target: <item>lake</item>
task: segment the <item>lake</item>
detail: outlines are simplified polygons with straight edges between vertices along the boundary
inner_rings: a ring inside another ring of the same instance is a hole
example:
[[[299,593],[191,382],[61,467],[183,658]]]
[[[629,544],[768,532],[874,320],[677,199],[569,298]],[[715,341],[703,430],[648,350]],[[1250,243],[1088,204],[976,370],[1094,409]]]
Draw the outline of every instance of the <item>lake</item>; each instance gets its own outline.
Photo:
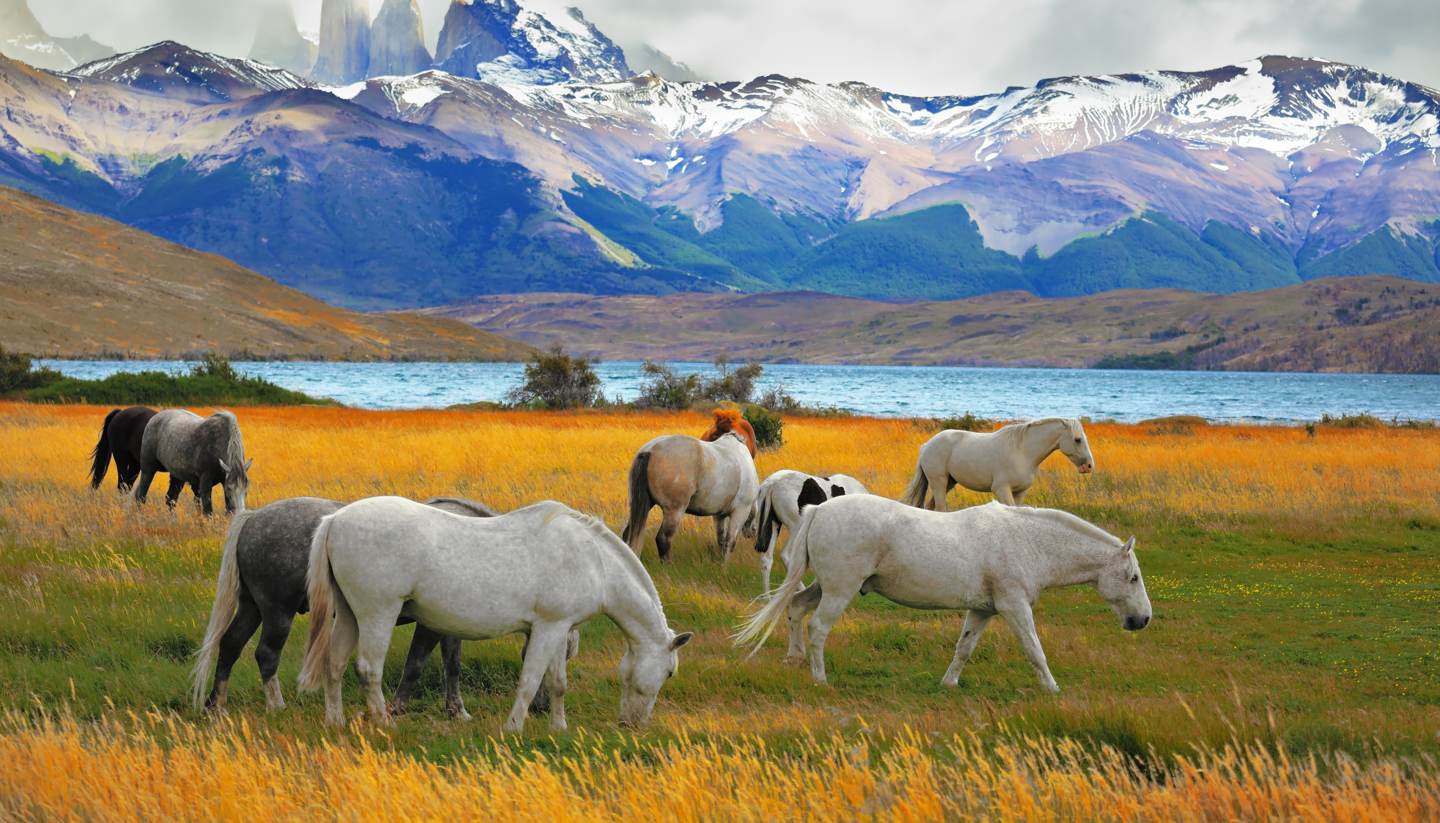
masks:
[[[1178,414],[1197,415],[1218,421],[1291,423],[1318,419],[1322,414],[1369,413],[1383,418],[1434,419],[1440,416],[1440,376],[1091,370],[777,364],[765,366],[761,389],[778,384],[806,405],[831,406],[874,416],[948,416],[971,412],[984,417],[1015,418],[1060,415],[1131,421]],[[237,370],[296,390],[359,407],[381,409],[439,407],[481,401],[497,401],[522,380],[521,363],[404,363],[236,362]],[[75,377],[95,378],[121,371],[160,370],[180,373],[189,366],[181,361],[44,361],[39,362]],[[634,399],[642,379],[638,362],[607,362],[595,366],[608,398]],[[674,363],[676,371],[714,374],[710,364]]]

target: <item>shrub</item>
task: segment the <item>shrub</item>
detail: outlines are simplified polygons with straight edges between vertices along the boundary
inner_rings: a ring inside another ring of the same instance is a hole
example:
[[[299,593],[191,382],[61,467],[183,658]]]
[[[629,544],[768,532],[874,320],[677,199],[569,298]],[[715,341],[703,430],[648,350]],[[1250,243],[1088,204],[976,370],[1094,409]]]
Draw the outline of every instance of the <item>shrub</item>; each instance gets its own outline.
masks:
[[[757,362],[752,361],[732,371],[727,357],[721,356],[715,359],[714,364],[719,372],[719,376],[703,383],[701,393],[704,399],[717,402],[732,402],[743,405],[752,402],[756,381],[763,373],[763,366]]]
[[[743,416],[749,422],[755,433],[757,446],[761,449],[769,449],[778,448],[783,445],[783,421],[780,415],[762,406],[754,404],[750,404],[743,407]]]
[[[693,405],[699,397],[701,386],[701,378],[696,374],[681,376],[663,364],[647,360],[642,365],[642,373],[646,378],[640,387],[636,405],[644,407],[666,409],[686,409]]]
[[[228,358],[214,353],[205,353],[199,362],[193,365],[190,370],[190,376],[198,378],[213,377],[228,382],[239,382],[244,379],[235,369]]]
[[[930,428],[937,430],[957,429],[966,431],[987,432],[992,431],[997,425],[996,421],[978,416],[968,411],[957,417],[933,418],[930,422]]]
[[[599,405],[603,398],[600,388],[600,379],[594,372],[591,361],[585,358],[568,356],[558,344],[548,351],[535,353],[525,367],[523,384],[513,389],[506,395],[511,404],[549,409],[589,408]]]
[[[7,352],[0,346],[0,395],[31,389],[46,385],[60,379],[62,375],[57,371],[47,368],[33,369],[32,358],[28,354]]]
[[[172,406],[191,405],[240,405],[249,404],[282,405],[316,404],[328,402],[278,386],[261,378],[245,376],[235,370],[227,358],[211,354],[192,366],[188,373],[176,375],[158,371],[120,372],[99,380],[89,380],[67,377],[51,370],[43,370],[31,374],[49,374],[36,385],[17,393],[23,399],[34,402]]]
[[[1320,425],[1335,428],[1364,429],[1384,427],[1385,423],[1378,417],[1367,414],[1352,414],[1332,416],[1328,414],[1324,414],[1319,422]]]

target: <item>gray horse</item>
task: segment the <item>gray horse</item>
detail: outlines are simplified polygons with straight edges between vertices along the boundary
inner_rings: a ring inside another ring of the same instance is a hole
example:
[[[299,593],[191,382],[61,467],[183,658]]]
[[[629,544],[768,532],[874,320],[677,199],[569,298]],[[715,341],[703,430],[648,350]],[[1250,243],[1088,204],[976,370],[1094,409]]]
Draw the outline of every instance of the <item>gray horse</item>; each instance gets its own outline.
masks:
[[[140,479],[134,490],[134,501],[143,504],[155,474],[160,471],[168,472],[170,478],[166,501],[172,509],[183,486],[189,484],[205,516],[213,514],[212,491],[217,482],[223,486],[227,514],[244,509],[251,461],[246,459],[238,421],[230,411],[218,411],[205,419],[181,408],[158,412],[145,427],[140,456]]]
[[[192,675],[192,697],[197,708],[224,708],[231,669],[258,627],[261,633],[255,653],[269,709],[278,710],[285,706],[276,671],[295,616],[307,612],[306,575],[312,538],[320,520],[344,507],[339,501],[310,497],[284,499],[239,515],[232,521],[222,555],[214,606]],[[437,644],[441,646],[445,673],[446,709],[452,717],[469,718],[459,692],[460,641],[417,625],[394,702],[394,712],[402,713],[426,661]],[[426,504],[461,516],[492,517],[497,513],[481,503],[460,498],[441,497],[428,500]],[[533,704],[538,711],[548,708],[548,694],[541,690]],[[571,636],[567,656],[574,656],[579,635]],[[206,685],[213,662],[214,683],[206,697]]]

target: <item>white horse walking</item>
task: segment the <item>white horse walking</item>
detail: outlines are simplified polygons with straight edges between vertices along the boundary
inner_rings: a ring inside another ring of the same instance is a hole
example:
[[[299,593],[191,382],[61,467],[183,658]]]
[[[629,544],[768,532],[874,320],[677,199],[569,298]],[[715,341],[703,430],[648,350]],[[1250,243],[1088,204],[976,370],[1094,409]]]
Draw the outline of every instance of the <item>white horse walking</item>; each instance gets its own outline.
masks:
[[[1061,451],[1083,475],[1093,472],[1095,464],[1086,435],[1078,419],[1053,417],[1008,425],[988,434],[951,429],[939,432],[921,446],[915,473],[901,500],[909,505],[947,511],[946,495],[956,483],[974,491],[993,493],[996,500],[1008,505],[1019,505],[1034,481],[1039,466],[1052,452]],[[927,490],[932,500],[926,505]]]
[[[693,636],[670,631],[654,584],[636,556],[602,523],[555,502],[542,502],[493,518],[465,518],[399,497],[378,497],[356,502],[323,519],[313,537],[307,581],[313,623],[299,685],[307,691],[325,685],[326,722],[342,724],[341,678],[353,650],[357,653],[356,671],[367,690],[370,715],[381,723],[390,720],[381,686],[382,669],[397,617],[404,615],[441,634],[464,639],[487,639],[524,631],[529,637],[516,698],[503,730],[520,731],[543,675],[551,698],[551,727],[565,730],[566,650],[570,629],[600,613],[617,623],[629,646],[620,664],[622,725],[639,726],[648,721],[660,688],[677,668],[677,650]]]
[[[775,596],[740,629],[736,645],[754,642],[757,651],[787,611],[790,622],[788,663],[802,660],[802,621],[810,611],[808,654],[814,680],[825,683],[824,646],[832,625],[857,593],[875,592],[897,603],[917,608],[966,610],[962,633],[941,684],[953,687],[987,623],[999,613],[1014,631],[1045,689],[1058,692],[1036,632],[1032,608],[1041,592],[1052,587],[1093,584],[1130,631],[1142,629],[1151,621],[1151,607],[1134,550],[1134,538],[1124,542],[1080,518],[1058,510],[1008,507],[995,502],[950,513],[928,512],[874,495],[841,498],[807,509],[786,550],[788,575]],[[809,567],[815,571],[816,584],[804,589],[802,579]]]
[[[822,499],[807,501],[812,504],[849,494],[869,494],[868,489],[858,480],[845,474],[834,474],[827,476],[816,476],[793,470],[783,469],[770,474],[760,485],[752,517],[757,529],[755,549],[760,555],[764,593],[771,590],[772,567],[780,529],[785,528],[793,535],[800,521],[800,491],[807,480],[814,480]]]

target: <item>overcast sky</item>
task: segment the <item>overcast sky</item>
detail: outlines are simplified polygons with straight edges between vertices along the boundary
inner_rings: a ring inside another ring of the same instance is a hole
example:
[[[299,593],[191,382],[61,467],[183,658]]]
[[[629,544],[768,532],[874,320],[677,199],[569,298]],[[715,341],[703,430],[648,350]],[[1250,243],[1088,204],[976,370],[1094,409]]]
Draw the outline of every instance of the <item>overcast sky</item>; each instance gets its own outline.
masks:
[[[745,79],[765,73],[782,73],[826,82],[861,80],[892,91],[922,94],[973,94],[1065,74],[1113,73],[1151,69],[1206,69],[1269,53],[1323,57],[1362,65],[1440,88],[1440,4],[1433,0],[1005,0],[1001,3],[951,0],[529,0],[542,12],[577,4],[602,30],[621,43],[649,42],[711,79]],[[163,39],[175,39],[200,48],[241,56],[248,50],[256,15],[267,0],[29,0],[34,13],[53,35],[88,34],[113,47],[130,48]],[[302,29],[317,30],[321,0],[269,0],[291,3]],[[432,46],[450,0],[420,0]],[[369,0],[376,13],[384,0]]]

